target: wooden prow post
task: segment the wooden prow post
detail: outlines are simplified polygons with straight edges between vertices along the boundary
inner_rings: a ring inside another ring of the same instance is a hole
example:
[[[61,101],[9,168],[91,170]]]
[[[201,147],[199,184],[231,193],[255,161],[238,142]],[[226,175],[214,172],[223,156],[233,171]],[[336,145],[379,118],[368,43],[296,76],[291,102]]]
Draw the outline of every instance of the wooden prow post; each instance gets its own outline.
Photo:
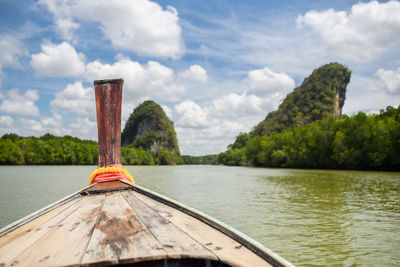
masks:
[[[121,116],[122,94],[122,88],[124,81],[123,79],[109,79],[107,80],[98,80],[94,81],[96,101],[97,120],[98,130],[99,154],[98,164],[100,168],[114,164],[121,164]]]

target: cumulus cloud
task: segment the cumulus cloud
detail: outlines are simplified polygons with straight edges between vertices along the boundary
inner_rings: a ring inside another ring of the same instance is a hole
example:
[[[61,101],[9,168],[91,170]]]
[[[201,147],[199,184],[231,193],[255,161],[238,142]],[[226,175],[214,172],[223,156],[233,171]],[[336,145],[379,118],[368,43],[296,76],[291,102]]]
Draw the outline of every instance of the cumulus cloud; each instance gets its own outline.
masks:
[[[97,140],[97,121],[93,120],[88,117],[78,117],[75,122],[71,123],[69,126],[74,134],[75,135],[79,136],[81,138],[86,139]]]
[[[212,101],[213,114],[218,117],[225,118],[241,120],[264,112],[264,110],[271,108],[269,99],[263,99],[257,96],[253,95],[247,95],[246,93],[238,94],[234,93],[230,93]]]
[[[121,55],[116,56],[117,61],[112,64],[103,63],[97,60],[91,62],[85,65],[83,54],[76,52],[75,48],[66,42],[57,45],[50,43],[42,45],[42,53],[32,55],[31,65],[38,76],[47,77],[78,77],[90,82],[94,80],[109,78],[124,78],[124,93],[128,101],[138,102],[150,98],[157,99],[161,99],[165,101],[177,101],[186,91],[184,86],[177,84],[175,75],[173,70],[155,61],[150,61],[143,65],[136,61],[132,61],[129,57],[125,57]],[[61,98],[56,101],[60,102]]]
[[[60,136],[65,135],[71,135],[73,130],[64,128],[62,120],[62,116],[59,114],[53,114],[53,117],[43,117],[41,120],[41,124],[44,129],[44,132],[49,133]]]
[[[176,128],[182,153],[197,154],[197,155],[214,153],[218,153],[225,150],[227,145],[233,142],[237,134],[248,131],[266,115],[267,111],[271,110],[273,105],[269,99],[264,99],[254,95],[247,95],[245,92],[241,94],[231,93],[220,97],[207,103],[199,104],[191,100],[186,100],[174,106],[173,113],[173,118],[176,124]]]
[[[290,90],[294,88],[295,84],[294,79],[282,72],[278,73],[273,71],[266,67],[265,68],[253,70],[249,72],[247,78],[244,80],[248,83],[249,87],[248,93],[256,95],[262,97],[273,94],[280,93],[283,97]]]
[[[36,90],[28,90],[23,94],[19,93],[18,89],[13,89],[8,91],[4,97],[0,105],[0,111],[11,114],[31,116],[39,116],[39,110],[37,106],[33,103],[38,100],[39,96]]]
[[[0,86],[2,81],[2,80],[5,76],[4,72],[3,74],[3,69],[7,67],[16,68],[22,68],[20,63],[19,61],[19,57],[27,53],[20,43],[19,40],[11,36],[7,35],[3,35],[1,36],[0,37],[0,52],[1,50],[0,57]]]
[[[208,117],[208,110],[204,109],[194,102],[190,100],[187,100],[177,105],[175,105],[174,109],[176,113],[179,117],[177,124],[183,127],[196,128],[203,128],[208,127],[211,121]]]
[[[173,112],[171,108],[170,108],[166,105],[161,105],[162,108],[168,118],[171,119],[172,115],[172,111]]]
[[[241,132],[248,132],[259,122],[263,119],[268,112],[277,108],[279,102],[287,91],[294,88],[294,82],[292,78],[283,73],[277,73],[267,68],[249,71],[244,83],[245,87],[241,93],[229,93],[204,103],[199,104],[191,100],[186,100],[174,106],[173,112],[172,116],[176,124],[176,129],[182,153],[197,154],[197,155],[214,153],[218,153],[225,150],[228,144],[234,142],[236,136]]]
[[[87,65],[85,78],[90,82],[97,79],[124,77],[124,93],[125,101],[137,103],[146,99],[160,99],[164,101],[177,101],[185,92],[185,88],[175,83],[174,71],[171,69],[154,61],[149,61],[147,64],[143,65],[138,62],[133,61],[129,58],[119,57],[118,61],[111,65],[109,64],[104,64],[98,61],[91,62]]]
[[[41,45],[42,52],[37,54],[33,54],[31,58],[31,65],[35,72],[37,76],[48,77],[65,77],[78,76],[83,75],[85,70],[84,55],[76,52],[75,48],[65,41],[60,44],[55,44],[49,43]]]
[[[10,116],[0,116],[0,129],[8,129],[13,125],[14,121]]]
[[[345,104],[343,107],[343,113],[351,115],[360,111],[368,112],[375,110],[379,110],[389,105],[397,107],[400,102],[400,94],[389,94],[385,85],[378,77],[367,77],[354,73],[351,78],[351,81],[348,86],[346,92],[346,99]]]
[[[239,123],[228,121],[221,121],[220,124],[216,124],[212,126],[205,128],[201,129],[191,128],[187,128],[178,126],[175,128],[177,133],[179,145],[181,150],[181,154],[199,155],[216,154],[222,151],[226,150],[227,144],[234,141],[234,138],[239,132],[247,130]]]
[[[22,126],[21,129],[23,133],[29,133],[29,135],[42,134],[44,131],[44,129],[42,125],[39,121],[31,119],[21,118],[19,121],[20,125]]]
[[[57,32],[64,40],[69,41],[74,43],[76,42],[76,38],[74,34],[74,31],[78,29],[80,26],[79,24],[75,22],[70,18],[56,18],[55,21],[56,30]]]
[[[297,22],[300,27],[304,26],[308,26],[321,37],[326,44],[328,52],[336,54],[338,56],[360,62],[365,62],[377,56],[386,50],[400,46],[400,15],[400,2],[396,1],[391,1],[384,3],[380,3],[376,1],[372,1],[368,3],[359,3],[352,6],[351,12],[331,10],[319,11],[312,10],[303,15],[298,15]]]
[[[205,82],[207,82],[208,78],[208,77],[207,73],[205,69],[199,65],[191,65],[188,70],[181,72],[180,72],[178,76],[182,79],[190,81]]]
[[[96,109],[95,104],[95,99],[93,87],[84,87],[81,81],[78,81],[71,84],[69,84],[60,92],[56,93],[55,98],[50,104],[53,113],[53,117],[48,117],[42,118],[41,123],[42,127],[48,132],[58,135],[72,134],[81,138],[88,139],[96,139],[97,135]],[[66,127],[63,125],[69,125]]]
[[[91,115],[94,117],[95,108],[94,95],[93,88],[84,88],[81,81],[78,81],[72,84],[68,84],[66,88],[62,91],[57,93],[55,99],[51,101],[50,105],[54,113],[56,114],[60,112],[65,113],[70,113],[75,114],[79,116],[87,116]]]
[[[385,87],[385,88],[389,94],[400,94],[400,67],[396,70],[389,70],[379,69],[376,73],[375,75],[379,77],[380,80],[384,83]]]
[[[138,0],[134,1],[126,0],[102,1],[80,0],[73,1],[63,0],[40,0],[39,3],[47,7],[48,11],[54,15],[56,27],[63,37],[67,40],[73,39],[74,30],[79,27],[79,23],[86,22],[92,22],[97,23],[102,32],[112,43],[115,47],[123,49],[137,52],[141,54],[153,56],[178,58],[184,53],[184,45],[181,36],[181,28],[179,25],[178,13],[174,7],[170,6],[164,9],[157,3],[146,0]]]

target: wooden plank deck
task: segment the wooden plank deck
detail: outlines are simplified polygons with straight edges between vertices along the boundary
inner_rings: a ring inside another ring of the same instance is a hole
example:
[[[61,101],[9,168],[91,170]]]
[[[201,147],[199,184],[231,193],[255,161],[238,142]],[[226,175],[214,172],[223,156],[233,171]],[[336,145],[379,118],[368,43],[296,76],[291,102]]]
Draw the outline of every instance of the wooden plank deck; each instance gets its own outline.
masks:
[[[247,248],[231,238],[223,234],[217,230],[202,222],[184,213],[164,204],[162,204],[148,197],[133,191],[125,192],[122,194],[130,196],[145,203],[159,214],[183,231],[191,235],[191,237],[210,250],[217,256],[219,260],[225,263],[237,266],[271,266]]]
[[[137,263],[151,260],[174,259],[204,259],[221,262],[233,266],[272,266],[263,259],[244,246],[213,227],[185,213],[131,189],[122,188],[123,190],[93,194],[83,195],[59,206],[3,235],[0,239],[0,266],[71,266],[101,264]]]

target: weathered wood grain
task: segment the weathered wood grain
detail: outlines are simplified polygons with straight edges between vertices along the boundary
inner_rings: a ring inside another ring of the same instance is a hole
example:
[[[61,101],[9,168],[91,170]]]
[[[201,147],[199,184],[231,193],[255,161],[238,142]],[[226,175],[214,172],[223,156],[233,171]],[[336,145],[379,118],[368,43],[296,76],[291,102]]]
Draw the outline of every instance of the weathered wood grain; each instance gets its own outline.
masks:
[[[89,194],[102,193],[120,190],[123,189],[128,189],[132,187],[132,186],[126,183],[124,183],[118,180],[114,180],[116,181],[113,181],[97,183],[86,189],[81,191],[81,194]]]
[[[13,266],[25,266],[28,264],[32,266],[54,266],[75,265],[80,262],[86,249],[93,230],[101,211],[105,196],[103,195],[81,196],[88,200],[72,213],[54,227],[32,245],[14,260]]]
[[[122,94],[123,79],[112,79],[110,80],[100,80],[94,81],[96,102],[99,147],[99,168],[113,164],[121,164],[121,116]]]
[[[177,227],[143,202],[132,194],[132,191],[125,191],[120,193],[122,194],[135,212],[144,222],[149,230],[157,239],[160,243],[162,247],[168,255],[169,258],[199,258],[216,260],[218,259],[213,252],[195,240],[189,235]]]
[[[77,198],[70,201],[49,211],[41,216],[26,224],[25,224],[4,236],[0,240],[0,264],[11,265],[15,262],[15,258],[30,247],[48,232],[58,225],[84,203],[81,198]]]
[[[82,264],[96,263],[106,263],[133,262],[151,258],[158,259],[164,258],[166,254],[163,249],[158,249],[160,245],[156,238],[152,235],[143,222],[132,209],[120,192],[115,192],[108,195],[106,199],[98,222],[94,230],[86,252],[83,259]]]
[[[117,264],[134,263],[168,259],[207,259],[221,262],[233,266],[272,266],[264,259],[242,244],[240,240],[235,240],[213,224],[208,224],[193,214],[187,214],[183,205],[180,209],[169,205],[167,200],[163,203],[159,200],[130,189],[120,191],[80,196],[50,210],[38,217],[18,227],[0,238],[0,266],[64,266]],[[287,266],[282,263],[275,266]]]
[[[271,266],[270,264],[236,241],[222,233],[216,229],[202,222],[195,218],[180,211],[139,193],[132,191],[131,194],[145,203],[159,214],[203,245],[212,251],[223,262],[235,266]]]

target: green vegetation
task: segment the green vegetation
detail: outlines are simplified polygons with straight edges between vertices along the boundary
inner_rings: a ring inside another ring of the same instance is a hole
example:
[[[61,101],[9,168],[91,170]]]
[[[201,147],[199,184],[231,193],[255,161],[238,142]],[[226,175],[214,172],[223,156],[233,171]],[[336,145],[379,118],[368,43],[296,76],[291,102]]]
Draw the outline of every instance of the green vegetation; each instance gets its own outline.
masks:
[[[182,164],[183,160],[180,156],[178,144],[173,123],[166,115],[161,107],[156,103],[152,101],[145,101],[135,109],[128,119],[122,133],[122,145],[134,148],[139,148],[150,152],[154,160],[155,164],[169,165],[174,164]]]
[[[4,134],[0,140],[0,163],[3,164],[97,164],[98,156],[98,146],[96,142],[83,140],[69,136],[57,137],[47,134],[39,138],[33,137],[20,137],[14,134]]]
[[[270,132],[264,135],[251,137],[247,134],[242,134],[237,137],[246,144],[239,148],[232,145],[230,150],[218,156],[218,162],[227,165],[246,165],[272,167],[321,168],[362,169],[400,170],[400,105],[397,109],[390,106],[378,114],[368,115],[362,112],[350,117],[343,115],[336,121],[332,117],[310,123],[304,126],[281,132]]]
[[[121,147],[121,151],[122,163],[126,165],[148,165],[159,164],[163,165],[182,164],[183,160],[179,154],[179,149],[173,124],[166,116],[164,112],[160,106],[152,101],[146,101],[135,110],[127,122],[122,134],[122,143],[126,145]],[[82,140],[70,136],[58,137],[48,134],[41,137],[21,137],[15,134],[5,134],[0,139],[0,164],[82,164],[80,165],[91,164],[96,165],[98,162],[98,143],[94,141]]]
[[[5,134],[0,139],[0,164],[10,164],[14,165],[31,164],[62,164],[67,165],[71,164],[90,165],[97,165],[98,161],[98,145],[96,141],[82,140],[70,136],[58,137],[48,134],[41,137],[21,137],[15,134]],[[142,149],[129,147],[123,147],[121,151],[123,164],[145,165],[154,164],[155,162],[151,153]]]
[[[329,63],[314,70],[310,76],[306,78],[301,85],[288,94],[277,110],[269,113],[264,120],[257,125],[251,135],[252,136],[265,134],[269,132],[280,132],[295,127],[300,127],[310,122],[327,118],[334,117],[338,118],[341,112],[345,99],[346,87],[350,80],[351,72],[348,68],[338,63]]]
[[[183,164],[192,165],[213,165],[217,164],[218,155],[214,155],[198,156],[194,156],[184,155],[182,156],[183,160]]]

